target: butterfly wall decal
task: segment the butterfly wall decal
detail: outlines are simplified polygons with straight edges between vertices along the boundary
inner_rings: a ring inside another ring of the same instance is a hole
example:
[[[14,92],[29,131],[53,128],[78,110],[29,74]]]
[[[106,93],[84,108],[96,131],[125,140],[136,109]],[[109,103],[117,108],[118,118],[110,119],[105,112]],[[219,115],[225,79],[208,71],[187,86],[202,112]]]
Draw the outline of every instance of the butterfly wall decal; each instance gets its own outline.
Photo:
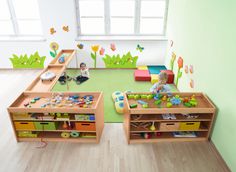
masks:
[[[56,34],[56,32],[55,28],[51,27],[53,28],[50,28],[50,33],[52,36],[55,32]]]
[[[83,49],[84,47],[85,46],[81,43],[79,44],[77,44],[77,46],[79,49]]]
[[[65,32],[69,32],[69,26],[63,26],[62,28]]]
[[[144,47],[142,47],[138,44],[136,48],[136,50],[142,52],[144,49]]]

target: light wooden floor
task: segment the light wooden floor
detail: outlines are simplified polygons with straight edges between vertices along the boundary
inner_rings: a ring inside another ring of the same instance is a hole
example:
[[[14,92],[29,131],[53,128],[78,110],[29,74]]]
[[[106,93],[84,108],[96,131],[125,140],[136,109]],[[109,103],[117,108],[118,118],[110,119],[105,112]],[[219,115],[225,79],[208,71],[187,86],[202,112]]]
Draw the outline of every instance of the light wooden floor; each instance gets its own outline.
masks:
[[[19,70],[15,71],[9,70],[0,70],[0,79],[1,83],[0,90],[0,136],[0,172],[21,172],[25,171],[34,172],[70,172],[74,171],[81,172],[140,172],[224,172],[228,171],[217,155],[214,151],[210,143],[206,142],[184,143],[165,143],[149,144],[127,145],[124,135],[122,124],[105,124],[105,126],[100,144],[86,144],[64,143],[49,143],[47,147],[43,149],[36,148],[40,143],[16,143],[6,110],[7,106],[25,89],[37,74],[38,70]]]

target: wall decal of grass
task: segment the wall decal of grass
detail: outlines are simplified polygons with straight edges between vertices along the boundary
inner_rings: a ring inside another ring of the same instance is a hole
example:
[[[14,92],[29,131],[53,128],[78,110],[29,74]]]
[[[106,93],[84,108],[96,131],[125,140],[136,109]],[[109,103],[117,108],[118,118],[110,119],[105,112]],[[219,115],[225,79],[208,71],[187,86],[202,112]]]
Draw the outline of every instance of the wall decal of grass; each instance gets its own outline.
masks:
[[[132,56],[130,52],[126,53],[128,54],[124,54],[121,58],[120,54],[114,55],[110,56],[112,55],[105,54],[105,57],[103,59],[106,68],[136,68],[136,64],[138,59],[138,56]]]
[[[31,54],[28,58],[28,55],[27,54],[18,56],[19,55],[14,54],[11,56],[13,56],[10,60],[13,66],[13,68],[44,68],[44,64],[46,57],[47,56],[43,56],[41,57],[38,53],[38,52],[33,53],[35,54]]]

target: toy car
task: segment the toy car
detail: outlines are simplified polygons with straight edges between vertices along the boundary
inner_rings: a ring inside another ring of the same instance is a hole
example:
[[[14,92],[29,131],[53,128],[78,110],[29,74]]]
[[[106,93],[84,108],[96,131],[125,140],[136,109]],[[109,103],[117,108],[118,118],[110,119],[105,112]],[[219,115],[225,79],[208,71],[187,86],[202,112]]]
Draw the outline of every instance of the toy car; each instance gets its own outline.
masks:
[[[40,76],[40,78],[42,82],[45,81],[51,81],[56,77],[55,73],[51,72],[52,71],[48,71],[44,73]]]

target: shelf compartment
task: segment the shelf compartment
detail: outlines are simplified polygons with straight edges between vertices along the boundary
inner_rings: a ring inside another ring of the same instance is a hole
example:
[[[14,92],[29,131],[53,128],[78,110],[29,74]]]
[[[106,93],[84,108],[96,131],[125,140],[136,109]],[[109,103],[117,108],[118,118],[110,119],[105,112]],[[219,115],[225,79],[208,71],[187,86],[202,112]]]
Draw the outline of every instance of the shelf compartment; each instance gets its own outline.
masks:
[[[194,115],[199,115],[199,117],[197,118],[189,118],[189,119],[185,117],[181,114],[174,114],[176,117],[176,119],[164,119],[162,118],[162,114],[137,114],[142,116],[140,117],[142,118],[138,118],[137,121],[134,117],[138,115],[136,114],[131,114],[131,122],[150,122],[154,121],[158,122],[162,122],[179,121],[211,121],[213,116],[209,113],[204,113],[206,114],[191,114]]]
[[[74,142],[91,143],[96,143],[98,142],[97,137],[89,138],[76,137],[74,138],[75,137],[63,138],[61,136],[61,131],[60,133],[50,132],[41,132],[37,135],[39,136],[35,138],[31,137],[33,138],[28,137],[30,138],[24,137],[17,137],[18,141],[22,142],[29,141],[35,142],[46,141],[50,141],[61,142],[59,141],[66,142]]]
[[[206,141],[207,139],[207,132],[195,132],[197,135],[197,137],[174,137],[172,132],[164,132],[166,133],[161,133],[161,135],[159,136],[154,136],[149,139],[145,139],[140,135],[135,134],[133,136],[131,132],[130,139],[130,143],[147,143],[160,142],[181,141]]]
[[[154,132],[168,132],[183,131],[197,131],[201,132],[210,130],[208,129],[206,124],[205,123],[201,123],[200,126],[201,127],[197,130],[178,130],[180,129],[172,130],[159,130],[159,124],[155,124],[155,127],[158,129],[154,131],[149,130],[148,128],[138,127],[130,126],[130,133],[134,133],[145,132],[151,132],[149,133]]]
[[[94,119],[94,120],[77,120],[75,119],[75,115],[79,115],[77,114],[73,114],[75,113],[68,114],[69,116],[69,120],[68,118],[64,118],[63,120],[63,117],[59,119],[55,118],[55,117],[51,119],[45,118],[45,119],[41,117],[45,116],[44,113],[33,113],[28,115],[27,114],[21,115],[23,114],[19,114],[19,117],[16,116],[18,115],[14,113],[12,114],[13,118],[13,121],[33,121],[33,122],[37,121],[41,122],[42,121],[48,121],[52,122],[50,121],[57,122],[63,121],[78,122],[95,122],[95,116],[94,114],[85,114],[88,115],[92,115]],[[30,117],[33,115],[31,114],[34,114],[34,117]],[[86,115],[84,114],[79,114],[82,115]],[[51,116],[49,117],[54,117],[52,116]]]

